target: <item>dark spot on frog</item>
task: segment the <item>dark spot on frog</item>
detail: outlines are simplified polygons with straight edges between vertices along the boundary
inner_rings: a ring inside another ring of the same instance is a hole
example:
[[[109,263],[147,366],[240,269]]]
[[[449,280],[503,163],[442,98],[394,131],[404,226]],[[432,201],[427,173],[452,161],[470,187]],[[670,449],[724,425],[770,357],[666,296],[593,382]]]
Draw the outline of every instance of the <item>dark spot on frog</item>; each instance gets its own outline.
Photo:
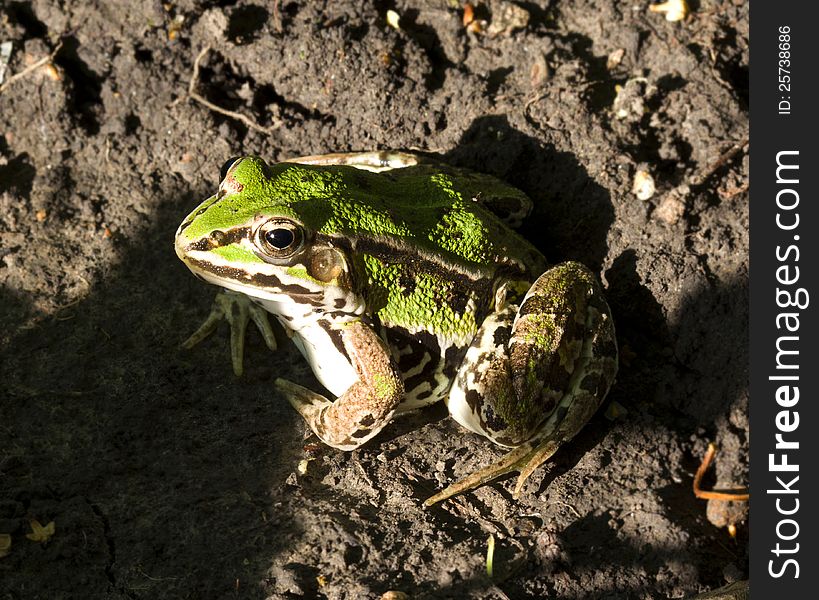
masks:
[[[555,355],[552,359],[548,369],[545,369],[545,374],[542,379],[548,382],[551,389],[564,390],[568,388],[570,375],[566,368],[560,364],[559,358]]]
[[[484,421],[485,423],[491,431],[504,431],[510,428],[506,420],[497,415],[491,406],[487,405],[484,408]]]
[[[424,400],[432,396],[432,391],[430,390],[426,390],[416,395],[416,399],[420,400]]]
[[[415,290],[416,285],[416,281],[414,277],[409,273],[403,272],[399,278],[399,285],[402,295],[407,297],[413,294]]]
[[[422,346],[428,350],[433,359],[440,356],[440,349],[437,336],[427,331],[420,331],[411,336],[416,340],[422,344]]]
[[[496,347],[502,346],[506,346],[511,336],[511,326],[502,326],[497,328],[494,332],[493,337],[493,342]]]
[[[446,301],[447,305],[451,307],[456,314],[461,315],[465,310],[470,296],[461,290],[452,290],[448,295]]]
[[[444,352],[444,358],[445,364],[442,372],[446,377],[450,379],[454,378],[463,359],[467,351],[466,347],[451,346]]]
[[[334,302],[334,308],[339,309],[343,309],[346,305],[346,300],[342,298],[336,298]]]
[[[518,319],[530,314],[545,314],[554,312],[553,302],[550,302],[548,298],[540,295],[532,295],[526,300],[520,308],[518,314]]]
[[[592,372],[587,374],[583,379],[580,385],[580,388],[593,394],[597,392],[600,382],[601,378],[599,373]]]
[[[410,371],[420,365],[428,353],[422,345],[418,344],[407,344],[404,348],[411,347],[411,352],[401,355],[398,360],[399,369],[404,373]],[[400,348],[401,346],[391,343],[392,346]]]
[[[468,389],[465,394],[465,398],[467,405],[471,408],[474,413],[480,414],[480,408],[483,402],[483,397],[480,393],[473,389]]]
[[[438,391],[439,385],[435,377],[435,372],[439,361],[435,356],[431,356],[431,360],[425,364],[421,373],[405,379],[404,383],[405,389],[410,391],[415,389],[426,383],[428,383],[433,391]]]
[[[541,396],[541,400],[543,408],[543,413],[546,415],[550,415],[554,411],[556,404],[556,399],[550,395],[549,390],[544,390]]]
[[[386,328],[383,335],[390,346],[399,352],[397,359],[398,365],[403,374],[415,368],[421,364],[425,356],[429,355],[427,347],[423,342],[410,335],[405,328],[395,326],[395,327]],[[411,351],[406,352],[407,348]]]
[[[375,422],[375,419],[373,415],[368,415],[366,416],[360,420],[360,425],[364,427],[368,427],[372,426]]]
[[[594,350],[594,356],[617,356],[617,346],[614,340],[610,339],[606,339],[601,337],[597,340],[599,343],[595,345],[599,347]],[[599,341],[602,339],[602,342]]]
[[[367,428],[361,428],[352,433],[351,436],[353,438],[358,439],[366,437],[371,434],[371,429]]]
[[[347,361],[351,360],[344,343],[341,331],[333,328],[331,324],[325,320],[319,320],[318,323],[321,328],[325,331],[336,349]]]

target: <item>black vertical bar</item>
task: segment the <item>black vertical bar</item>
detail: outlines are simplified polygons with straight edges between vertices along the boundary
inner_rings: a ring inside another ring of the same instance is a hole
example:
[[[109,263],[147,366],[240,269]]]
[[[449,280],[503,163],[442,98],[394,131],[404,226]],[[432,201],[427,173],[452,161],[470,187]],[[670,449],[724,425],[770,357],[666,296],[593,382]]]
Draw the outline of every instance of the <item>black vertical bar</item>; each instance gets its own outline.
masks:
[[[815,3],[792,0],[776,2],[756,1],[751,8],[751,68],[750,77],[751,135],[751,255],[750,259],[751,329],[751,551],[750,580],[754,599],[781,598],[791,600],[819,597],[819,538],[816,525],[819,504],[814,479],[818,477],[817,440],[819,436],[819,397],[816,383],[819,373],[816,308],[810,304],[818,302],[817,274],[819,234],[817,143],[819,100],[816,83],[819,29],[813,16]]]

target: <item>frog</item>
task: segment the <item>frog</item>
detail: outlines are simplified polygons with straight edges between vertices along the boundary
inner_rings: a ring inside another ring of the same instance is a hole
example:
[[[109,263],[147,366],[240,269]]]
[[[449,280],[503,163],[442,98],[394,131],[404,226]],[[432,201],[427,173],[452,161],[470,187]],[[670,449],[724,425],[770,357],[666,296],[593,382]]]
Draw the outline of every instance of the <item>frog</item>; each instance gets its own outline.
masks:
[[[343,451],[358,450],[398,416],[443,401],[454,421],[508,450],[500,459],[447,486],[423,502],[426,507],[514,472],[519,473],[512,497],[518,498],[528,477],[585,426],[600,406],[614,382],[618,366],[618,349],[612,315],[599,281],[587,266],[572,260],[550,266],[541,252],[516,231],[534,206],[527,194],[497,177],[454,166],[424,155],[398,151],[374,151],[304,156],[273,163],[252,155],[230,159],[222,168],[218,190],[184,218],[175,235],[175,252],[195,276],[220,288],[209,316],[182,346],[193,349],[226,319],[231,327],[231,359],[235,375],[242,375],[245,333],[252,320],[270,350],[278,348],[269,317],[273,316],[307,361],[326,394],[278,377],[273,384],[324,444]]]

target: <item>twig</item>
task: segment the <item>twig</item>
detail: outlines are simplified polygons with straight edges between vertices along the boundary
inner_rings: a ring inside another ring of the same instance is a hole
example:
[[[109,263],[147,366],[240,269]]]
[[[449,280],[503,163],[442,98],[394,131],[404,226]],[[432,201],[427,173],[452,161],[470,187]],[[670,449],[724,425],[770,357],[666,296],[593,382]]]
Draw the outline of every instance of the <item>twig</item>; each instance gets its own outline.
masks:
[[[749,188],[749,183],[745,182],[744,184],[738,187],[733,187],[729,189],[724,190],[720,189],[717,192],[722,200],[726,200],[730,199],[739,194],[746,192]]]
[[[734,144],[717,158],[704,172],[694,178],[688,183],[692,186],[700,186],[704,184],[706,180],[712,176],[717,170],[728,162],[734,156],[748,145],[750,137],[746,136],[743,140]]]
[[[276,130],[283,124],[281,120],[275,118],[273,124],[268,127],[263,127],[246,116],[240,113],[223,108],[211,102],[196,92],[195,89],[199,79],[199,65],[205,54],[210,51],[210,47],[207,46],[201,50],[194,63],[191,79],[188,88],[188,96],[199,103],[216,112],[240,121],[250,128],[265,133],[270,133]]]
[[[20,72],[9,77],[7,81],[0,86],[0,93],[2,93],[15,81],[21,79],[37,69],[52,61],[61,48],[64,42],[60,41],[55,48],[49,55],[38,60],[24,69]]]
[[[575,507],[572,505],[562,501],[553,501],[553,504],[563,506],[569,509],[578,519],[582,518],[582,517]]]
[[[274,29],[277,33],[281,33],[283,30],[283,26],[281,13],[280,8],[280,0],[274,0],[272,7],[272,12]]]
[[[693,483],[693,490],[696,497],[702,499],[709,499],[729,501],[749,501],[749,496],[748,492],[734,491],[702,490],[700,486],[705,472],[710,465],[716,453],[716,445],[710,442],[705,456],[695,475]]]

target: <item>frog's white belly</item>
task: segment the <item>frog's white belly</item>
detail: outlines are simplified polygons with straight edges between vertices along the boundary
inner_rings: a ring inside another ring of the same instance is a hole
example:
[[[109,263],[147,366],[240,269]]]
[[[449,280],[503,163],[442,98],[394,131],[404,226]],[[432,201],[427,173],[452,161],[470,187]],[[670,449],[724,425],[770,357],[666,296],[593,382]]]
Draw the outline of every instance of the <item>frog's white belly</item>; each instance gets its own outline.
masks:
[[[277,302],[265,299],[253,298],[259,304],[276,317],[306,360],[320,383],[335,396],[340,396],[354,383],[359,380],[358,375],[343,353],[342,349],[338,348],[327,329],[319,326],[315,314],[309,306],[291,302]]]
[[[359,376],[344,355],[339,352],[329,334],[322,328],[315,326],[293,332],[293,342],[307,360],[319,382],[335,396],[341,396],[354,383],[359,380]]]

